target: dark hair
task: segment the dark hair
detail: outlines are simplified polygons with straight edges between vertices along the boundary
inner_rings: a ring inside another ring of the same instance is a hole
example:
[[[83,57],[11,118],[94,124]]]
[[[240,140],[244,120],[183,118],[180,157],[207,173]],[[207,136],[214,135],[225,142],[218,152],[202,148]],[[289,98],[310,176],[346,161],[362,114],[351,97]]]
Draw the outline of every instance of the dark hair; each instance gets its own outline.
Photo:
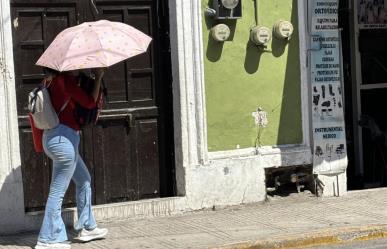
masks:
[[[58,75],[60,72],[56,70],[46,67],[45,68],[44,66],[43,71],[46,76],[51,75]]]

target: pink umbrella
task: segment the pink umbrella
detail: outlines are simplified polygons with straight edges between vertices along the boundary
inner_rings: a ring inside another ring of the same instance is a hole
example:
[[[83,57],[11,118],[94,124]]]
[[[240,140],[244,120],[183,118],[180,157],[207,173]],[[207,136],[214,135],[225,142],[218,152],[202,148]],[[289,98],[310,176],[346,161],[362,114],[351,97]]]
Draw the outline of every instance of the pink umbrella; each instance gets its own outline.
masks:
[[[105,20],[101,20],[96,22],[86,22],[76,26],[65,29],[58,35],[37,61],[36,65],[47,67],[60,71],[67,71],[88,68],[107,67],[134,56],[146,52],[147,49],[152,39],[148,36],[140,31],[126,24],[118,22],[113,22]]]

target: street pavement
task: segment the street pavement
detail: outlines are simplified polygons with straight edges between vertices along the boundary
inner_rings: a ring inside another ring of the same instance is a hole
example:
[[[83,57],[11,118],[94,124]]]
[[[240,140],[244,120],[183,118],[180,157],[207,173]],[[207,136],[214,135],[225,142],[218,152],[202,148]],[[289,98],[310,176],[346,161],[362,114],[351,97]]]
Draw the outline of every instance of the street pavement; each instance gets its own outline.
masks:
[[[319,198],[307,193],[271,198],[265,202],[253,204],[236,206],[191,212],[175,216],[123,220],[100,223],[100,227],[107,227],[110,232],[106,239],[83,244],[77,243],[72,244],[72,249],[100,249],[104,248],[121,249],[143,249],[147,248],[162,249],[219,248],[223,249],[238,248],[288,248],[312,246],[327,243],[349,242],[359,240],[380,238],[387,235],[387,188],[352,192],[342,197]],[[19,234],[8,236],[0,236],[0,249],[18,249],[31,248],[36,242],[37,232]],[[74,232],[70,232],[71,237],[75,236]]]

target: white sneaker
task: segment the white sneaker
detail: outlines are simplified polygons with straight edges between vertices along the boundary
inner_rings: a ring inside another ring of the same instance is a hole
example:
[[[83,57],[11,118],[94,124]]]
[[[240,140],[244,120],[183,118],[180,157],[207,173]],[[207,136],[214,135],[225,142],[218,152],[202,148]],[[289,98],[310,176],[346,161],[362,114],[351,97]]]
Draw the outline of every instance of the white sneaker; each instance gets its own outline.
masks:
[[[35,249],[49,249],[53,248],[58,249],[70,249],[71,247],[71,246],[68,242],[58,243],[48,243],[40,242],[38,241],[35,247]]]
[[[79,233],[79,235],[76,239],[80,241],[85,242],[91,241],[97,239],[104,238],[108,232],[108,229],[104,228],[96,228],[94,229],[89,231],[85,229],[81,229],[83,230]]]

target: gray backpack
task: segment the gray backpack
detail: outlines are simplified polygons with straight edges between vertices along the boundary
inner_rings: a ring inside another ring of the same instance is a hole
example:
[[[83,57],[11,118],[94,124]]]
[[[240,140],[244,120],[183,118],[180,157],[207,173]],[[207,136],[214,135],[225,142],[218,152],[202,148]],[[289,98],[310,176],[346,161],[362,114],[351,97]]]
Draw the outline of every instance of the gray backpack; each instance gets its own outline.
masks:
[[[28,100],[28,110],[30,111],[34,124],[36,128],[45,130],[46,129],[51,129],[56,127],[59,123],[59,119],[58,117],[63,110],[64,110],[68,103],[69,103],[70,99],[66,101],[58,113],[57,113],[52,105],[48,88],[50,86],[51,82],[46,86],[45,84],[34,89],[29,93]]]

